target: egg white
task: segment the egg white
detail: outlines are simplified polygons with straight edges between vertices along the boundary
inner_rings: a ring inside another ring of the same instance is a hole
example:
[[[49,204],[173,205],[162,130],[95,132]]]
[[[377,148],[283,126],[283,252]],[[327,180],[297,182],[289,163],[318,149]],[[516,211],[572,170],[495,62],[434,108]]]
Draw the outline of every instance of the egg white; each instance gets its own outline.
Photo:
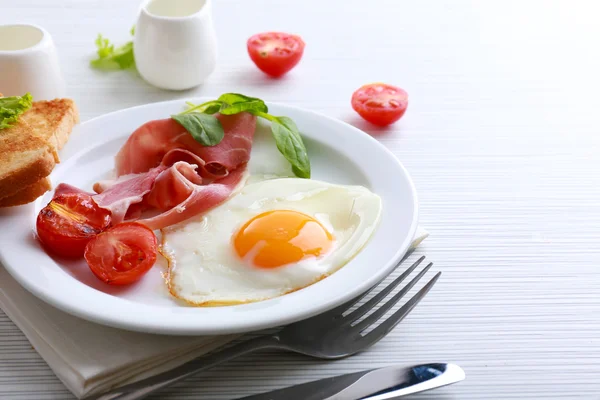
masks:
[[[381,198],[364,187],[338,185],[309,179],[279,178],[248,184],[229,200],[205,214],[162,230],[162,252],[169,261],[168,287],[172,295],[193,305],[208,306],[236,304],[258,301],[276,297],[308,286],[335,272],[349,261],[363,248],[375,231],[381,215]],[[232,244],[232,238],[241,226],[256,215],[272,210],[295,210],[311,216],[320,221],[334,237],[333,247],[326,254],[276,268],[268,269],[256,267],[238,256]]]

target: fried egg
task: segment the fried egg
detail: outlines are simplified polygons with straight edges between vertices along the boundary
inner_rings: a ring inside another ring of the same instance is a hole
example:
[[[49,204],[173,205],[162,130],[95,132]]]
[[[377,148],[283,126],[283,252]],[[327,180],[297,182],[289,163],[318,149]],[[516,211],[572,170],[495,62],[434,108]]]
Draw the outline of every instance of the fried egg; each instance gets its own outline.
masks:
[[[172,295],[193,305],[210,306],[238,304],[259,301],[283,295],[310,285],[337,271],[361,251],[373,234],[379,221],[382,207],[380,197],[364,187],[337,185],[315,180],[292,178],[279,178],[246,185],[239,193],[207,213],[162,231],[162,252],[169,261],[168,286]]]

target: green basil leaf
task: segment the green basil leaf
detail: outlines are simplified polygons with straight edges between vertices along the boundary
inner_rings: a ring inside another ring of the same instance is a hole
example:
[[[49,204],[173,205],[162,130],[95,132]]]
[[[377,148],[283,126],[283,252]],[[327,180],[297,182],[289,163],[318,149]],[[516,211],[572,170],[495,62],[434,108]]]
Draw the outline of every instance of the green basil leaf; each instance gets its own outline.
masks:
[[[184,127],[192,136],[195,140],[205,146],[214,146],[221,142],[224,136],[223,128],[219,120],[215,116],[203,113],[193,112],[194,113],[172,115],[173,119]]]
[[[225,102],[229,104],[233,104],[254,101],[262,101],[261,99],[252,97],[237,93],[226,93],[221,95],[218,99],[220,101]]]
[[[294,174],[299,177],[304,178],[310,178],[311,172],[310,163],[306,149],[301,136],[295,123],[289,117],[270,117],[272,132],[278,149],[285,158],[291,163]]]
[[[212,103],[206,105],[206,107],[200,112],[207,114],[214,114],[220,111],[222,107],[222,103],[220,102],[210,102]]]
[[[213,100],[197,105],[190,102],[186,102],[189,108],[179,114],[187,114],[196,112],[199,113],[214,114],[218,112],[221,108],[222,102],[218,100]]]
[[[231,115],[246,111],[250,112],[254,114],[259,112],[268,113],[268,108],[263,100],[236,93],[227,93],[220,96],[217,100],[223,103],[220,110],[220,113],[226,115]]]
[[[256,102],[252,101],[254,102],[238,103],[231,105],[225,103],[221,106],[220,113],[224,115],[231,115],[240,113],[246,111],[255,114],[261,112],[266,112],[267,108],[264,102]]]

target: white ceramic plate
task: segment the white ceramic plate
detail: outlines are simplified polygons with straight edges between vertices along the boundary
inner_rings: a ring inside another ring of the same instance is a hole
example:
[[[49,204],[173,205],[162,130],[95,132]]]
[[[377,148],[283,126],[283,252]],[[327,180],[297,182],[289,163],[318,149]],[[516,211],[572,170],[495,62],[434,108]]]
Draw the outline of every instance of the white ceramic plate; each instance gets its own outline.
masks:
[[[367,246],[353,260],[331,276],[306,288],[281,297],[256,303],[224,307],[200,308],[185,306],[170,297],[161,276],[164,266],[160,262],[139,283],[126,287],[111,287],[97,280],[82,261],[67,261],[54,258],[45,253],[36,240],[34,230],[37,213],[51,198],[52,194],[48,193],[30,205],[0,211],[0,260],[15,279],[33,294],[52,305],[76,316],[102,324],[131,330],[155,333],[189,335],[220,334],[249,331],[286,324],[326,311],[364,292],[391,271],[407,250],[417,227],[418,206],[415,189],[407,172],[391,152],[367,134],[347,124],[309,111],[278,104],[269,104],[270,113],[292,117],[302,132],[310,155],[314,179],[343,184],[357,184],[365,186],[381,196],[383,201],[382,219],[377,231]],[[149,120],[163,118],[183,110],[185,102],[179,100],[140,106],[101,116],[78,126],[61,153],[62,161],[51,175],[53,186],[63,181],[88,190],[95,181],[105,178],[113,169],[113,157],[132,131]],[[198,103],[207,99],[193,99]]]

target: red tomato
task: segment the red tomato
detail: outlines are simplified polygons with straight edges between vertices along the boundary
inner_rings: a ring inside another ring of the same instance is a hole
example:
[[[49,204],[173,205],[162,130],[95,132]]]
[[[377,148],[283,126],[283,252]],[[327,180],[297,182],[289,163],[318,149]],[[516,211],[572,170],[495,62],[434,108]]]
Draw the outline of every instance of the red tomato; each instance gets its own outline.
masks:
[[[400,88],[382,83],[371,83],[363,86],[354,92],[351,101],[353,109],[364,119],[376,125],[385,126],[390,124],[400,119],[405,113],[408,103],[408,96],[407,92]]]
[[[101,280],[108,284],[115,285],[124,285],[132,283],[140,279],[155,263],[157,256],[157,238],[151,229],[137,222],[125,222],[117,225],[96,236],[86,245],[84,256],[92,272]]]
[[[248,39],[247,44],[248,52],[251,58],[258,68],[267,74],[276,77],[281,76],[289,71],[298,64],[303,54],[305,43],[299,36],[280,32],[268,32],[254,35]]]
[[[88,242],[95,236],[110,226],[111,220],[110,212],[99,207],[92,199],[90,195],[83,193],[71,193],[58,196],[41,210],[37,217],[36,226],[38,237],[48,250],[65,257],[81,257]]]

